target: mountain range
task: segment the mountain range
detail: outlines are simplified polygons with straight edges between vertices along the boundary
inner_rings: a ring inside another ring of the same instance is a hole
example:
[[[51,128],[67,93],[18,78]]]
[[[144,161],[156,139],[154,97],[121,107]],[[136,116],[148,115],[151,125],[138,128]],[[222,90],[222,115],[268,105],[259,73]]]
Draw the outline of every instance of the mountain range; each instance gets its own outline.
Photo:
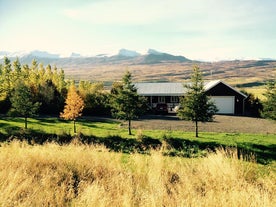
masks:
[[[77,53],[73,53],[68,57],[63,57],[58,54],[54,54],[44,51],[35,50],[28,53],[20,52],[15,52],[13,53],[5,51],[0,51],[0,61],[5,56],[12,60],[18,57],[22,64],[29,64],[35,58],[38,62],[42,62],[45,65],[50,64],[54,64],[63,67],[70,64],[74,61],[74,63],[83,64],[119,64],[131,61],[135,64],[155,64],[165,62],[187,62],[192,61],[183,56],[177,56],[166,53],[160,52],[153,49],[149,49],[147,53],[143,55],[133,50],[122,49],[115,55],[109,56],[105,54],[102,54],[94,56],[87,57]]]
[[[77,80],[103,81],[109,84],[116,80],[120,80],[124,72],[128,70],[132,73],[136,81],[158,82],[169,81],[182,81],[190,78],[191,72],[194,65],[198,65],[201,69],[205,79],[218,79],[225,80],[234,84],[242,84],[257,85],[266,81],[276,76],[276,60],[271,59],[251,60],[232,60],[213,62],[191,60],[183,56],[177,56],[152,49],[149,49],[146,54],[141,54],[135,51],[126,49],[120,49],[116,55],[99,54],[91,57],[83,56],[77,53],[73,53],[68,57],[63,57],[58,54],[53,54],[43,51],[36,50],[28,53],[21,52],[11,53],[4,51],[0,51],[0,65],[3,61],[3,57],[6,56],[12,61],[18,57],[21,64],[30,64],[34,58],[45,66],[48,64],[53,65],[64,70],[67,77]]]

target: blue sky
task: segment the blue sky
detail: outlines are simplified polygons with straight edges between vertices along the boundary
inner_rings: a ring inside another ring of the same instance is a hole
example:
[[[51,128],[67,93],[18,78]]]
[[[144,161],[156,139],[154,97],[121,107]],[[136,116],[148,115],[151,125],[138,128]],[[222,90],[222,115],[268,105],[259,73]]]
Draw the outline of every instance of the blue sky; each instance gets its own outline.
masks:
[[[270,0],[138,0],[18,0],[0,0],[0,51],[23,51],[40,50],[65,55],[69,55],[74,52],[86,55],[93,55],[105,53],[114,55],[119,49],[124,48],[144,53],[150,48],[177,55],[183,55],[190,59],[205,60],[214,60],[250,58],[276,58],[276,0]]]

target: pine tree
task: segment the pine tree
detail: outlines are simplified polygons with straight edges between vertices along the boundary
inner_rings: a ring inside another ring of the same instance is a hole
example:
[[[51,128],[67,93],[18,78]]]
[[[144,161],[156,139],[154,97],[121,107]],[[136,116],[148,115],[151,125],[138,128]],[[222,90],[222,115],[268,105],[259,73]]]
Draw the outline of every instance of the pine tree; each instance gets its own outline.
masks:
[[[138,117],[143,111],[144,107],[145,99],[137,94],[137,89],[133,83],[132,85],[132,76],[131,74],[128,70],[123,77],[122,80],[122,84],[121,86],[116,88],[116,90],[113,90],[113,95],[111,99],[112,113],[113,116],[119,119],[122,119],[128,121],[128,130],[130,136],[131,134],[131,120]]]
[[[76,119],[82,115],[82,111],[84,107],[84,102],[77,92],[76,88],[74,84],[72,84],[69,89],[68,92],[67,97],[65,102],[66,104],[62,113],[60,113],[60,117],[65,119],[66,120],[73,120],[74,128],[74,133],[76,133]]]
[[[190,85],[188,84],[184,85],[184,86],[187,90],[187,92],[183,95],[185,96],[181,99],[180,106],[181,106],[177,114],[180,119],[192,121],[195,123],[195,134],[197,138],[198,136],[198,122],[203,122],[212,121],[214,115],[217,111],[217,109],[215,105],[211,102],[209,97],[206,94],[204,90],[204,85],[202,75],[198,66],[194,66]]]
[[[25,129],[27,129],[27,120],[29,117],[33,117],[37,115],[37,112],[40,106],[40,103],[38,102],[34,102],[32,97],[32,93],[29,87],[24,84],[21,82],[15,86],[14,90],[11,94],[11,98],[10,99],[12,106],[10,112],[12,115],[16,115],[23,116],[25,120]]]
[[[12,73],[11,65],[11,61],[6,57],[4,57],[2,68],[1,75],[1,84],[2,92],[4,97],[3,99],[7,98],[10,94],[11,88],[11,71]]]
[[[266,98],[266,99],[263,104],[263,109],[262,116],[269,119],[276,120],[276,80],[273,80],[268,82],[266,87],[266,91],[264,95]]]
[[[22,80],[23,79],[21,69],[21,65],[19,59],[20,58],[16,58],[16,60],[12,63],[13,69],[11,75],[12,73],[11,78],[11,82],[10,87],[13,88],[17,83],[18,82]]]

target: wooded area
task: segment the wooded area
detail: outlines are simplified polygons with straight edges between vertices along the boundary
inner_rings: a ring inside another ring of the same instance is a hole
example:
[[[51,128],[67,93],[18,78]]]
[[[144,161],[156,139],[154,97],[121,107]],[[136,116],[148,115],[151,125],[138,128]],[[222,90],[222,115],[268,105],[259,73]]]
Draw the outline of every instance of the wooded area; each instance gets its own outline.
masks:
[[[59,115],[64,107],[68,89],[70,85],[77,85],[77,90],[79,94],[84,101],[85,108],[84,109],[84,114],[89,115],[95,115],[107,113],[111,113],[108,109],[108,95],[104,89],[103,83],[92,83],[88,81],[81,81],[77,84],[75,84],[73,80],[66,80],[63,69],[59,69],[55,66],[47,65],[46,67],[41,63],[39,63],[35,60],[33,60],[31,65],[22,65],[17,58],[12,64],[9,59],[5,57],[2,65],[0,65],[0,113],[4,114],[26,116],[37,114],[42,115]],[[25,112],[29,113],[32,108],[38,108],[31,114],[26,114]],[[25,106],[24,112],[22,112],[24,104]],[[21,107],[16,107],[19,103]],[[20,111],[17,109],[21,108]]]

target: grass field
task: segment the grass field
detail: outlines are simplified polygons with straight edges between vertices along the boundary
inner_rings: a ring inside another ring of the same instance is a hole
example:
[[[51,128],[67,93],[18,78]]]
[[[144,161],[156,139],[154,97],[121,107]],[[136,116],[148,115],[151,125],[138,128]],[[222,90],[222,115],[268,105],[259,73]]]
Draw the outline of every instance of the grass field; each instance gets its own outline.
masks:
[[[276,135],[276,122],[259,118],[216,115],[214,121],[215,122],[199,123],[200,132],[222,133],[249,134],[255,134]],[[144,116],[137,120],[132,121],[132,126],[135,135],[137,131],[151,133],[158,137],[160,133],[164,133],[164,131],[178,131],[181,133],[189,133],[194,131],[194,126],[193,122],[180,120],[175,115],[167,116],[150,115],[148,116]],[[102,117],[83,117],[77,121],[77,131],[87,135],[95,135],[99,136],[114,135],[119,135],[124,137],[128,137],[126,126],[127,126],[123,121],[119,121],[115,119]],[[28,128],[32,130],[37,131],[54,134],[73,134],[73,122],[63,120],[54,117],[37,118],[36,119],[30,118],[28,120]],[[14,131],[20,131],[24,126],[24,118],[4,117],[0,117],[0,133],[8,134]]]
[[[199,138],[195,138],[193,130],[193,123],[180,120],[173,116],[160,117],[156,116],[154,117],[145,117],[139,120],[133,121],[133,135],[129,135],[124,122],[120,122],[109,118],[96,118],[86,117],[86,119],[82,119],[77,122],[77,130],[81,135],[81,139],[86,143],[99,143],[104,145],[114,151],[130,152],[148,150],[151,148],[159,148],[165,145],[169,145],[172,149],[168,149],[167,154],[172,155],[178,155],[187,157],[200,156],[209,149],[214,149],[219,146],[228,147],[237,147],[244,153],[256,155],[258,161],[265,163],[276,160],[276,123],[268,120],[244,117],[220,116],[216,116],[216,122],[200,124],[200,131]],[[2,135],[2,140],[9,140],[11,135],[14,137],[24,137],[28,140],[35,143],[43,143],[46,141],[51,141],[70,142],[73,136],[73,126],[71,122],[58,119],[59,118],[51,118],[29,119],[29,130],[26,131],[22,130],[24,124],[22,118],[13,118],[3,117],[0,121],[0,132]]]
[[[0,117],[0,134],[2,141],[0,145],[0,206],[140,206],[144,207],[175,206],[205,207],[209,206],[274,207],[276,203],[275,193],[276,189],[276,143],[275,122],[245,117],[217,116],[215,123],[200,124],[200,138],[195,138],[191,122],[178,121],[175,116],[157,117],[146,117],[133,121],[133,135],[129,135],[125,123],[108,118],[85,117],[77,123],[78,136],[73,136],[73,123],[55,118],[45,118],[29,119],[29,130],[23,130],[24,122],[22,118]],[[257,126],[260,129],[255,134]]]
[[[9,143],[2,143],[0,157],[0,206],[127,206],[157,207],[162,206],[189,206],[194,207],[221,206],[258,207],[262,206],[271,207],[275,206],[276,200],[275,193],[276,173],[271,166],[265,166],[239,159],[237,150],[219,150],[213,153],[208,153],[206,157],[189,159],[185,158],[162,156],[162,151],[151,151],[150,155],[113,153],[101,146],[71,144],[62,146],[52,143],[41,145],[29,145],[24,142],[13,141]]]
[[[245,91],[249,93],[251,93],[256,97],[257,97],[261,100],[265,100],[265,96],[263,95],[266,91],[266,89],[263,85],[263,87],[256,87],[244,88]]]

